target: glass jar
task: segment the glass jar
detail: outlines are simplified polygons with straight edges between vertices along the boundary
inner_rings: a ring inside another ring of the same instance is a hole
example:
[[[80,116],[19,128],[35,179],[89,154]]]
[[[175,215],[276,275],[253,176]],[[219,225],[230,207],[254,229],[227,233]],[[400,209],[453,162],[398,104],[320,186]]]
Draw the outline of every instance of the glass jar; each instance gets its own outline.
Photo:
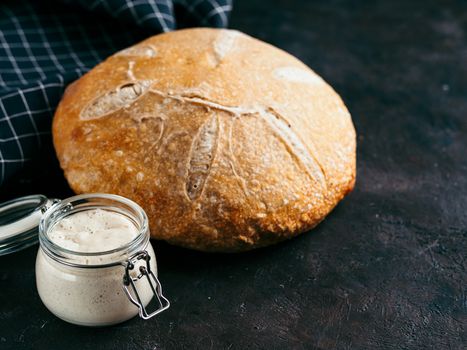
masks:
[[[36,283],[40,298],[48,309],[59,318],[71,323],[88,326],[101,326],[119,323],[127,320],[138,314],[142,319],[147,319],[167,309],[170,305],[169,301],[163,296],[161,286],[158,280],[155,254],[149,240],[150,236],[147,216],[141,207],[129,199],[120,196],[107,194],[84,194],[65,199],[51,206],[42,216],[39,226],[39,241],[40,245],[36,260]],[[87,252],[73,251],[56,244],[49,238],[49,233],[58,222],[76,213],[94,209],[101,209],[123,215],[136,226],[138,233],[133,240],[115,249],[107,251]],[[153,298],[158,303],[155,311],[149,313],[146,308]]]

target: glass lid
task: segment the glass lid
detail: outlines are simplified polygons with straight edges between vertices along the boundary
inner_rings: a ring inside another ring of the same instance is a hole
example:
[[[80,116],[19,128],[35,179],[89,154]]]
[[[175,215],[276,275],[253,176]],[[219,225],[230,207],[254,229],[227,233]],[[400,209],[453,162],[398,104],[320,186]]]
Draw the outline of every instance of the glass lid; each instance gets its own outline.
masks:
[[[31,195],[14,199],[0,204],[0,256],[15,252],[26,248],[38,242],[38,227],[42,214],[58,200],[48,198],[42,195]]]

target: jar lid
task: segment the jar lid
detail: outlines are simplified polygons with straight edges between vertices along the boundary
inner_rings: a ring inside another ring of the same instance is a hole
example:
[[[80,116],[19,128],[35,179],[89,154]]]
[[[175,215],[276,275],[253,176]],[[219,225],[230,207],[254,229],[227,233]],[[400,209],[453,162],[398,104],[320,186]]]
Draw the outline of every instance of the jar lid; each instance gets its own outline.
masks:
[[[0,204],[0,256],[19,251],[38,243],[38,226],[43,213],[55,203],[59,200],[49,199],[42,195],[31,195],[14,199]]]

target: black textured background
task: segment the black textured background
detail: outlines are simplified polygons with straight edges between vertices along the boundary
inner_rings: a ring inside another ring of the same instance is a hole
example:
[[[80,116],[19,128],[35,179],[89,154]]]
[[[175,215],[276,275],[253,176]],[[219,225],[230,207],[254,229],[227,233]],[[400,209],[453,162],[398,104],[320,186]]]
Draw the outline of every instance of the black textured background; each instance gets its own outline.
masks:
[[[467,345],[467,262],[467,1],[434,0],[341,1],[237,0],[230,25],[284,49],[300,58],[328,81],[341,95],[351,112],[358,134],[358,176],[356,190],[315,230],[283,244],[241,255],[208,255],[180,249],[154,241],[165,293],[172,301],[171,309],[150,322],[135,319],[115,327],[92,329],[69,325],[55,317],[44,308],[36,292],[34,274],[35,247],[17,254],[0,258],[0,349],[324,349],[465,349]],[[61,198],[72,195],[56,165],[45,163],[33,180],[27,170],[0,194],[2,200],[21,194],[40,193]]]

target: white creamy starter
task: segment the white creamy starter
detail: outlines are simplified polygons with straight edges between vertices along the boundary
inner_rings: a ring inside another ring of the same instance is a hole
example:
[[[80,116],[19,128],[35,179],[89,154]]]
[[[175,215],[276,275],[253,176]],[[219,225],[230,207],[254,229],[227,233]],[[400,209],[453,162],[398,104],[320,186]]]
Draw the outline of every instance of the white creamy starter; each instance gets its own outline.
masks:
[[[88,268],[68,266],[60,262],[54,260],[39,249],[36,264],[36,278],[39,295],[47,308],[57,316],[69,322],[82,325],[95,326],[109,325],[121,322],[134,317],[138,312],[138,308],[129,301],[123,289],[124,266]],[[64,218],[52,227],[48,233],[49,239],[54,243],[66,249],[76,252],[104,252],[122,247],[137,237],[139,233],[138,229],[130,219],[123,215],[112,211],[101,209],[93,209],[72,214]],[[123,260],[121,253],[113,253],[100,256],[74,256],[73,261],[83,265],[96,265]],[[149,303],[153,295],[149,283],[144,278],[135,282],[139,294],[144,305]],[[145,249],[151,257],[151,269],[157,276],[156,260],[152,246],[149,242]],[[146,263],[140,260],[132,272],[133,278],[138,274],[139,266]]]
[[[79,252],[99,252],[112,250],[121,247],[136,238],[139,232],[135,225],[127,218],[121,214],[101,209],[90,210],[82,211],[65,218],[56,224],[48,234],[48,237],[56,244],[67,249]]]

